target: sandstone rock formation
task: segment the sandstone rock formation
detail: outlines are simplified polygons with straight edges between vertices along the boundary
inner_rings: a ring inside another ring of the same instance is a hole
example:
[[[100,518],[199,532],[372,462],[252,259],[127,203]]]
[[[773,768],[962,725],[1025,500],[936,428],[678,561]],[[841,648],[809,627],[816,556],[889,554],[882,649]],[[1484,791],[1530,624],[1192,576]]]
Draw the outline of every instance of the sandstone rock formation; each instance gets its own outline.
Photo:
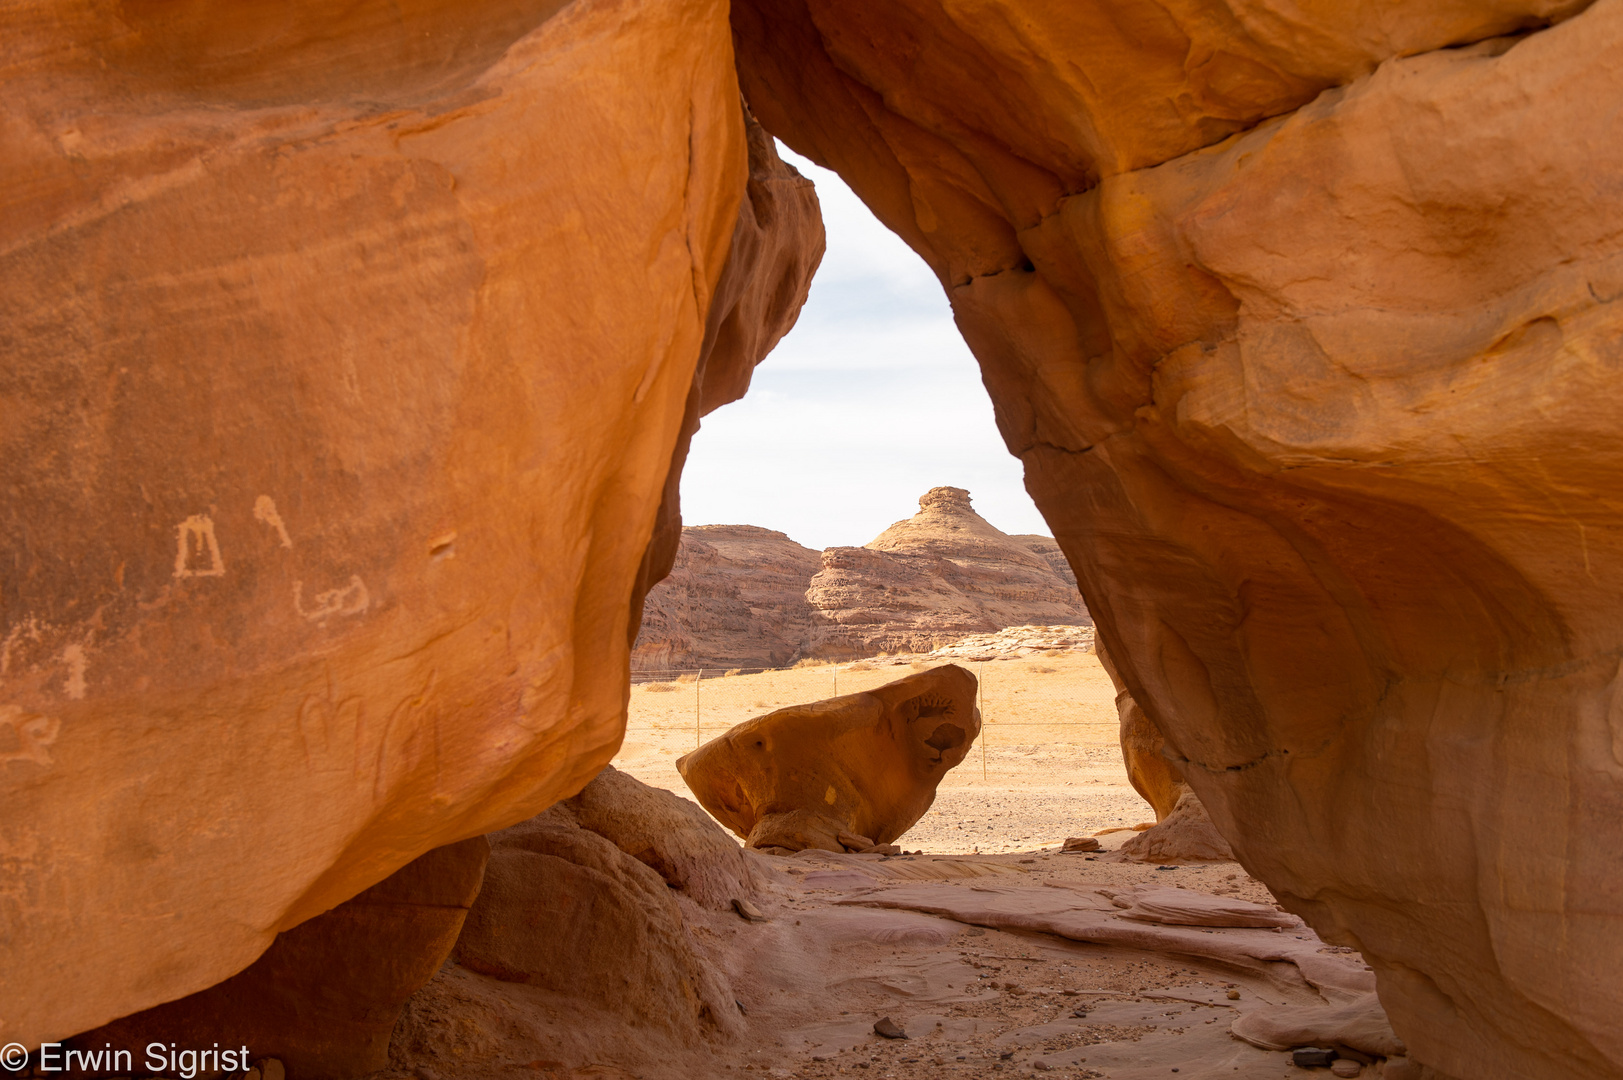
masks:
[[[965,490],[939,486],[921,497],[919,514],[892,526],[863,548],[836,547],[819,554],[776,532],[749,526],[687,527],[672,574],[650,592],[633,655],[633,666],[643,669],[779,666],[803,658],[845,659],[889,652],[926,652],[967,635],[1032,624],[1086,625],[1091,621],[1063,555],[1050,537],[1006,535],[975,513]]]
[[[749,168],[746,198],[741,201],[726,264],[708,311],[704,337],[665,480],[655,525],[634,584],[628,634],[634,643],[642,621],[642,605],[650,588],[671,572],[681,542],[680,477],[692,439],[704,415],[741,397],[747,391],[755,367],[793,326],[808,295],[811,279],[825,249],[819,206],[811,184],[778,158],[774,141],[745,109],[744,116]]]
[[[608,766],[578,795],[558,805],[580,827],[598,834],[656,872],[669,887],[714,910],[729,910],[736,899],[756,899],[758,885],[741,848],[692,802],[663,789],[652,787]]]
[[[737,726],[676,761],[683,778],[705,809],[754,848],[843,850],[864,846],[856,838],[885,846],[904,833],[929,809],[942,776],[964,759],[980,730],[975,677],[957,665],[945,665],[902,678],[867,692],[779,710]]]
[[[1230,1028],[1234,1035],[1264,1049],[1285,1050],[1303,1046],[1342,1046],[1370,1055],[1393,1058],[1405,1055],[1406,1047],[1393,1031],[1388,1019],[1374,994],[1365,994],[1347,1002],[1315,1007],[1311,1006],[1279,1007],[1252,1011],[1236,1019]]]
[[[432,850],[349,901],[278,936],[269,949],[244,971],[204,991],[128,1016],[72,1039],[68,1046],[84,1050],[146,1047],[150,1042],[202,1049],[215,1044],[248,1045],[254,1056],[280,1059],[296,1080],[345,1080],[387,1067],[390,1038],[405,1002],[437,972],[459,938],[468,909],[479,893],[491,847],[483,836]]]
[[[774,190],[812,197],[745,135],[733,70],[764,127],[841,175],[938,273],[994,398],[999,424],[1121,664],[1124,679],[1243,861],[1291,907],[1371,961],[1396,1032],[1425,1065],[1483,1077],[1623,1076],[1623,900],[1615,886],[1623,840],[1623,538],[1615,376],[1623,255],[1616,114],[1623,99],[1623,4],[1616,0],[1072,3],[809,0],[503,0],[478,10],[427,4],[100,5],[22,0],[0,14],[0,339],[5,558],[0,561],[0,1041],[52,1039],[212,985],[249,964],[281,932],[335,906],[428,850],[525,818],[593,777],[620,738],[633,610],[674,552],[675,467],[712,390],[726,397],[777,333],[816,246],[808,214],[768,212]]]
[[[1010,537],[1024,546],[1029,550],[1045,559],[1059,576],[1068,584],[1074,588],[1078,585],[1077,579],[1062,548],[1054,538],[1038,534],[1014,534]]]
[[[1117,688],[1116,701],[1119,720],[1119,741],[1129,781],[1135,789],[1153,808],[1157,822],[1163,821],[1172,813],[1181,798],[1190,791],[1182,770],[1167,758],[1165,738],[1133,698],[1106,646],[1101,641],[1096,643],[1095,654]]]
[[[1396,1030],[1418,1061],[1460,1076],[1613,1078],[1623,1075],[1623,895],[1615,888],[1623,846],[1622,519],[1616,373],[1623,274],[1623,190],[1604,181],[1623,165],[1611,118],[1623,102],[1623,5],[1611,0],[1497,0],[1491,2],[1062,4],[738,0],[732,8],[743,88],[761,123],[797,151],[836,170],[937,271],[995,402],[999,422],[1137,701],[1165,735],[1192,785],[1247,867],[1331,940],[1363,950]]]
[[[1040,655],[1057,656],[1069,653],[1087,653],[1095,650],[1094,628],[1069,625],[1019,626],[982,634],[972,634],[931,650],[926,656],[934,658],[957,658],[972,662],[981,662],[998,658],[1014,658]],[[888,661],[893,664],[909,663],[914,659],[907,654],[895,654]]]
[[[503,981],[525,983],[613,1013],[629,1025],[651,1027],[687,1043],[736,1028],[736,1011],[722,975],[694,948],[678,907],[661,875],[594,831],[582,827],[560,806],[491,837],[492,849],[485,884],[456,943],[455,958],[463,967]]]
[[[1135,701],[1107,647],[1101,641],[1096,644],[1096,654],[1115,685],[1119,722],[1119,743],[1130,784],[1154,808],[1156,823],[1125,843],[1119,850],[1135,859],[1158,862],[1223,861],[1235,859],[1230,843],[1218,830],[1202,802],[1185,780],[1183,769],[1168,757],[1166,738]]]
[[[1218,830],[1197,794],[1186,788],[1179,797],[1172,810],[1153,826],[1139,832],[1120,847],[1121,852],[1134,859],[1156,863],[1207,861],[1230,861],[1236,857],[1229,842]]]
[[[919,514],[891,526],[863,548],[831,548],[823,554],[823,567],[808,586],[807,598],[829,622],[811,642],[810,655],[843,658],[898,651],[923,652],[967,634],[1026,624],[1087,623],[1087,610],[1073,584],[1067,584],[1044,556],[994,527],[973,511],[967,490],[939,486],[921,496]]]
[[[813,627],[822,619],[806,599],[806,588],[823,563],[820,554],[791,540],[783,533],[752,526],[712,525],[684,528],[671,574],[648,593],[632,657],[633,668],[651,670],[696,667],[726,668],[784,666],[802,657]]]
[[[493,5],[286,2],[269,5],[93,4],[23,0],[0,13],[0,344],[0,453],[7,485],[0,516],[0,1042],[59,1038],[215,984],[246,967],[282,932],[336,906],[431,849],[525,819],[589,781],[620,744],[633,600],[657,572],[662,548],[649,544],[697,413],[740,392],[754,363],[791,321],[823,241],[810,185],[776,160],[765,134],[746,135],[724,2],[500,0]]]

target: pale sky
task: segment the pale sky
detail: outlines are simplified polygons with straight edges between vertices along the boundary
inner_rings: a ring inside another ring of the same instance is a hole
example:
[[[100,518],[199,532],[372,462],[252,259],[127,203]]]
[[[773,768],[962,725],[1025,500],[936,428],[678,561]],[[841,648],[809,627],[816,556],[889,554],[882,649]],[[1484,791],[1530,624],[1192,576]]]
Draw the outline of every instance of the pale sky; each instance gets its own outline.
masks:
[[[795,328],[756,370],[748,396],[705,417],[682,476],[682,509],[685,524],[749,524],[778,529],[810,548],[865,544],[890,525],[917,512],[918,497],[934,485],[968,488],[977,512],[1008,533],[1049,533],[1024,488],[1021,464],[1003,446],[977,365],[959,334],[942,289],[922,260],[880,223],[837,176],[779,147],[780,154],[816,183],[827,233],[827,251]]]

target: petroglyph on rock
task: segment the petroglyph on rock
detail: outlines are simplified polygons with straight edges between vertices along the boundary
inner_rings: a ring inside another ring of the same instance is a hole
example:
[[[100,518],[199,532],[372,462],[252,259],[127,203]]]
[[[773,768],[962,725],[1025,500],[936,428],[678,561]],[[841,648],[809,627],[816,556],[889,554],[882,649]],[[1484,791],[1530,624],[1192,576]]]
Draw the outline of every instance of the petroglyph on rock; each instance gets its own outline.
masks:
[[[30,761],[43,766],[54,764],[48,749],[57,740],[61,725],[59,719],[29,712],[14,704],[0,705],[0,728],[9,728],[15,737],[16,747],[9,746],[10,740],[0,733],[0,766],[15,761]]]
[[[225,568],[212,519],[206,515],[192,515],[177,526],[177,550],[174,574],[175,578],[224,576]]]
[[[318,593],[315,597],[313,610],[305,611],[302,601],[302,580],[294,583],[294,595],[295,607],[299,614],[308,620],[319,623],[334,615],[356,615],[366,610],[370,603],[369,593],[361,579],[353,574],[347,586]]]
[[[256,500],[253,511],[254,517],[261,522],[273,528],[278,535],[280,544],[283,548],[291,549],[293,545],[289,534],[272,498],[267,495],[260,495]]]
[[[82,700],[85,696],[87,685],[85,677],[87,665],[87,659],[84,647],[79,644],[70,644],[63,649],[62,660],[69,670],[63,687],[72,700]]]

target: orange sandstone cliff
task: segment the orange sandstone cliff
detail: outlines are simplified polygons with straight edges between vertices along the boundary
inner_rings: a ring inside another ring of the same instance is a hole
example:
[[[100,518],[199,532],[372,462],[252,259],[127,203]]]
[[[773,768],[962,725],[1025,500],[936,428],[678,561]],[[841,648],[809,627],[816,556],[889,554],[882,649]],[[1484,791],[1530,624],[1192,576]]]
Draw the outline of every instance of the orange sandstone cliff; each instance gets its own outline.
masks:
[[[1351,3],[1108,2],[737,0],[732,11],[744,92],[764,125],[796,150],[833,169],[936,270],[995,402],[997,417],[1133,696],[1164,734],[1185,775],[1245,865],[1328,938],[1363,950],[1395,1027],[1420,1061],[1456,1076],[1623,1077],[1623,711],[1623,444],[1616,438],[1623,286],[1623,147],[1613,119],[1623,104],[1623,5],[1613,0]]]
[[[671,573],[648,593],[632,662],[640,670],[779,666],[802,659],[865,657],[888,652],[924,652],[968,634],[1024,625],[1088,625],[1088,614],[1064,559],[1051,537],[1005,535],[973,510],[967,490],[938,486],[920,497],[920,513],[892,525],[863,548],[835,547],[818,554],[779,532],[751,526],[714,525],[685,527]]]
[[[217,983],[251,963],[277,934],[353,896],[428,850],[521,821],[585,785],[620,745],[635,591],[662,556],[650,543],[683,442],[703,409],[742,391],[754,362],[792,322],[823,244],[814,196],[742,113],[725,3],[503,0],[487,5],[24,2],[0,15],[0,342],[0,454],[6,485],[0,517],[0,1042],[54,1039]]]

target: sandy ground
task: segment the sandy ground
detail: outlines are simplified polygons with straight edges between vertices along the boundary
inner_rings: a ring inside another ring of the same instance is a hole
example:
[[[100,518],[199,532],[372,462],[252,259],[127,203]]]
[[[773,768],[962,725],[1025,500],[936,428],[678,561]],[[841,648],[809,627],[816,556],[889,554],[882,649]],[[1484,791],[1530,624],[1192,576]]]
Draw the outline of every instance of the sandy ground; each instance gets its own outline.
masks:
[[[976,924],[974,920],[874,906],[920,883],[965,897],[1033,897],[1040,903],[1096,887],[1173,886],[1268,903],[1267,891],[1231,862],[1164,868],[1126,861],[1119,853],[886,857],[809,852],[790,857],[754,856],[763,878],[761,922],[681,903],[691,934],[725,976],[739,1011],[734,1034],[699,1044],[673,1044],[654,1031],[583,1013],[562,997],[487,978],[449,963],[417,998],[396,1042],[412,1048],[380,1080],[478,1080],[508,1076],[540,1080],[685,1080],[689,1078],[770,1076],[779,1080],[910,1080],[1062,1077],[1073,1080],[1288,1080],[1316,1075],[1294,1067],[1288,1052],[1261,1050],[1229,1034],[1234,1019],[1251,1010],[1326,1002],[1290,963],[1231,964],[1185,954],[1085,943],[1046,933]],[[1349,950],[1326,946],[1301,928],[1242,932],[1290,941],[1361,969]],[[908,1038],[883,1038],[874,1025],[888,1017]],[[1379,1066],[1364,1070],[1365,1080],[1378,1080]]]
[[[1152,810],[1129,785],[1119,748],[1113,685],[1092,653],[1068,652],[964,664],[981,680],[983,733],[968,759],[944,779],[931,810],[897,843],[906,849],[945,854],[1018,852],[1058,846],[1065,838],[1154,820]],[[920,660],[898,663],[881,660],[797,668],[793,670],[639,686],[632,689],[626,739],[613,765],[645,782],[693,798],[674,766],[676,758],[734,725],[777,708],[865,690],[946,661]]]
[[[1335,997],[1305,980],[1296,963],[1215,961],[1199,935],[1194,950],[1095,944],[949,910],[894,909],[914,889],[971,906],[995,902],[1078,909],[1139,886],[1172,886],[1274,906],[1273,896],[1234,862],[1163,866],[1130,861],[1116,850],[1151,813],[1127,782],[1117,743],[1113,687],[1092,654],[1073,652],[969,664],[983,678],[986,739],[944,782],[932,810],[899,843],[923,855],[891,857],[810,852],[784,857],[755,854],[762,921],[704,908],[677,896],[695,941],[725,976],[738,1009],[733,1034],[697,1045],[670,1043],[651,1028],[626,1026],[579,1012],[568,998],[490,979],[450,964],[419,994],[397,1034],[397,1045],[410,1048],[380,1080],[467,1080],[509,1076],[541,1080],[683,1080],[690,1077],[772,1077],[784,1080],[1055,1077],[1121,1080],[1284,1080],[1311,1075],[1293,1066],[1288,1052],[1261,1050],[1229,1034],[1234,1018],[1252,1009],[1323,1004]],[[913,665],[869,662],[633,688],[627,738],[615,765],[639,779],[691,798],[673,763],[702,739],[775,708],[878,685],[916,670]],[[1367,978],[1361,960],[1300,928],[1244,931],[1265,951],[1282,942]],[[1054,851],[1064,838],[1111,828],[1098,855]],[[884,1017],[901,1026],[908,1039],[882,1038],[874,1027]],[[1223,935],[1237,931],[1183,929],[1180,934]]]

